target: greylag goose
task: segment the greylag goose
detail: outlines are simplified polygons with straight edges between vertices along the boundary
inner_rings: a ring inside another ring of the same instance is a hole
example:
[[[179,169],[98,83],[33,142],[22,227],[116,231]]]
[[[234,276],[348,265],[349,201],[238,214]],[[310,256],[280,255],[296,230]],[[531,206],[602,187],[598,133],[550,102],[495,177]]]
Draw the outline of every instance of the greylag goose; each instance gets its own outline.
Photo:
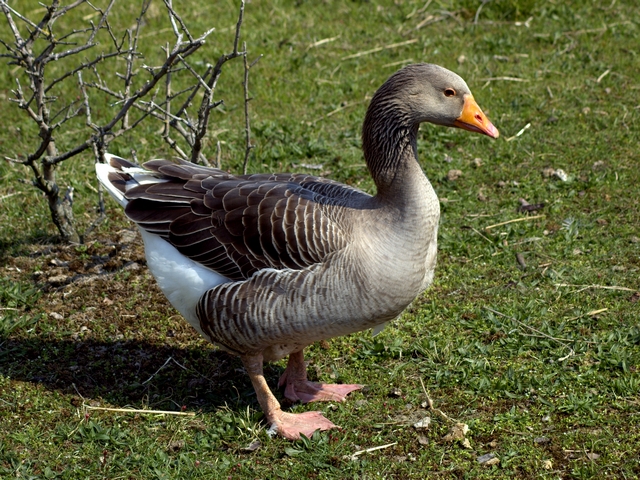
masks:
[[[290,357],[279,382],[286,398],[295,401],[344,401],[347,394],[363,386],[316,383],[308,380],[302,350],[311,343],[383,325],[397,316],[433,281],[439,218],[439,200],[417,161],[417,135],[420,122],[456,127],[498,138],[498,131],[479,108],[464,80],[455,73],[433,64],[414,64],[394,73],[373,96],[366,114],[362,134],[364,156],[378,192],[373,196],[339,182],[303,174],[270,174],[236,175],[183,161],[151,160],[142,167],[113,155],[106,155],[105,163],[96,165],[98,179],[140,228],[149,269],[169,301],[205,339],[240,357],[256,392],[257,399],[272,430],[289,439],[336,427],[319,412],[285,413],[263,377],[263,362]]]

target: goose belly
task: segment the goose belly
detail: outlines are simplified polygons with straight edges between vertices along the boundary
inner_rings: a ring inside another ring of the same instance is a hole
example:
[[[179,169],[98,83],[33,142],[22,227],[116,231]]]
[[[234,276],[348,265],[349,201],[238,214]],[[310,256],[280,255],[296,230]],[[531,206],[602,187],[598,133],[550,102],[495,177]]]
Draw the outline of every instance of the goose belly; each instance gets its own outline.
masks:
[[[229,282],[229,279],[203,267],[180,253],[177,249],[160,237],[139,228],[143,239],[148,268],[156,280],[159,287],[172,305],[199,333],[207,338],[201,328],[200,323],[196,315],[196,306],[201,296],[208,290],[218,285]]]
[[[397,295],[394,288],[389,293],[381,290],[380,284],[372,289],[365,269],[358,269],[346,256],[302,270],[285,270],[265,269],[243,282],[227,283],[210,290],[201,298],[197,313],[202,322],[203,330],[212,341],[229,351],[239,354],[262,354],[265,360],[275,360],[316,341],[349,334],[377,326],[398,316],[415,297],[407,294]]]

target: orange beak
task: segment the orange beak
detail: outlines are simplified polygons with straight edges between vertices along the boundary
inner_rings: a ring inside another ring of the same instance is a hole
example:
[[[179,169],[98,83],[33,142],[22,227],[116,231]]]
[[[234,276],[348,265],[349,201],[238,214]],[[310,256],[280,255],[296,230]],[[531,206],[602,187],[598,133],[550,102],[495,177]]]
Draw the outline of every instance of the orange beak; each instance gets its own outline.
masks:
[[[464,96],[464,103],[462,113],[453,124],[453,126],[463,129],[484,134],[493,138],[498,138],[499,134],[497,129],[489,120],[477,104],[472,95],[468,94]]]

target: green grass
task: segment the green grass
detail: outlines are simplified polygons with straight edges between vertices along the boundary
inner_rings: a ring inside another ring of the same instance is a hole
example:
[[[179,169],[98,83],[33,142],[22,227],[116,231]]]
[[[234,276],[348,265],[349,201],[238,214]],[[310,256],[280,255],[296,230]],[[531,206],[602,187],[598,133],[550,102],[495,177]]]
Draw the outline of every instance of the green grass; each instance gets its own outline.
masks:
[[[247,4],[244,34],[252,58],[265,55],[251,72],[252,171],[308,171],[299,164],[321,164],[324,175],[373,191],[359,151],[359,134],[368,99],[390,74],[408,62],[428,61],[453,69],[466,79],[480,105],[502,133],[497,141],[460,131],[423,126],[419,143],[420,160],[443,203],[435,284],[377,338],[365,332],[309,348],[310,376],[321,380],[367,384],[341,405],[292,406],[292,411],[319,409],[342,428],[293,443],[267,437],[253,390],[238,361],[202,341],[166,302],[146,270],[141,246],[126,239],[127,222],[114,202],[108,204],[109,219],[81,246],[57,245],[44,200],[28,183],[30,172],[2,162],[0,169],[0,478],[508,478],[640,478],[640,381],[640,209],[639,126],[640,16],[635,1],[583,2],[497,0],[485,3],[474,23],[480,1],[446,1],[422,2],[254,2]],[[226,106],[212,117],[212,141],[223,141],[223,167],[238,172],[244,156],[241,62],[225,70],[218,91]],[[209,63],[230,48],[237,7],[234,2],[184,2],[179,7],[194,33],[218,27],[198,58]],[[76,217],[86,226],[97,216],[92,163],[87,154],[61,166],[62,183],[74,185]],[[37,132],[16,107],[4,102],[0,151],[8,156],[29,151]],[[140,160],[170,154],[153,124],[143,124],[137,132],[112,144],[112,152],[127,156],[134,148]],[[469,426],[470,448],[443,440],[451,424],[424,406],[427,391],[436,408]],[[194,416],[135,414],[87,409],[84,405],[193,412]],[[114,25],[130,26],[137,4],[120,5]],[[14,84],[8,67],[0,69],[0,95],[8,99]],[[157,48],[166,32],[142,48],[150,64],[162,57]],[[517,211],[521,199],[546,205],[533,215]],[[161,3],[146,29],[166,29]],[[274,386],[285,364],[266,365],[267,381]],[[481,466],[476,459],[487,452],[499,456],[499,465]],[[413,43],[345,59],[349,55],[415,39]],[[73,131],[59,138],[58,146],[73,145],[81,134]],[[545,168],[564,169],[569,181],[542,174]],[[427,415],[433,419],[428,429],[419,431],[411,425]],[[389,444],[393,446],[351,457],[357,451]],[[463,171],[457,181],[446,180],[450,169]],[[257,438],[262,446],[251,453],[245,449]],[[430,15],[443,20],[417,28]],[[7,24],[1,20],[0,35],[6,39]],[[524,217],[524,221],[486,227]]]

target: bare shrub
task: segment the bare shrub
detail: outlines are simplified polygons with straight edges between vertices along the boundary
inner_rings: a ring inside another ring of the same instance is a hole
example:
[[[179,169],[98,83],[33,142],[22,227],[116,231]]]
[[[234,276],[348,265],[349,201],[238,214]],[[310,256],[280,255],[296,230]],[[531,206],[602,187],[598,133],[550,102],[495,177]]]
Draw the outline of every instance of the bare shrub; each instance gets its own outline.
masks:
[[[111,142],[148,120],[162,122],[162,137],[179,157],[201,164],[208,163],[203,151],[211,111],[223,102],[214,95],[224,64],[238,57],[244,57],[245,114],[246,142],[245,169],[250,150],[248,111],[248,70],[253,65],[247,62],[246,44],[239,46],[245,1],[241,2],[231,52],[220,56],[214,64],[197,65],[188,58],[201,48],[213,29],[194,36],[170,0],[162,0],[173,32],[173,42],[162,46],[165,62],[155,66],[149,66],[140,52],[140,47],[145,38],[141,36],[152,0],[143,0],[140,11],[131,28],[117,32],[109,21],[117,7],[123,7],[124,1],[110,0],[104,10],[87,0],[76,0],[64,7],[59,0],[53,0],[39,12],[45,11],[38,20],[33,20],[9,5],[6,0],[0,0],[0,9],[6,18],[11,34],[11,38],[0,38],[6,52],[1,54],[14,68],[15,86],[11,100],[24,112],[37,127],[37,136],[33,140],[33,149],[28,152],[14,152],[5,158],[17,166],[27,167],[33,175],[32,184],[45,194],[53,221],[65,242],[79,242],[105,216],[101,191],[99,195],[100,215],[83,235],[78,232],[72,209],[73,191],[72,187],[62,188],[56,174],[66,161],[87,150],[92,151],[96,162],[100,162]],[[78,143],[62,150],[56,145],[56,137],[73,128],[80,130]],[[171,85],[179,75],[181,88],[174,90]],[[106,104],[108,108],[96,108]]]

